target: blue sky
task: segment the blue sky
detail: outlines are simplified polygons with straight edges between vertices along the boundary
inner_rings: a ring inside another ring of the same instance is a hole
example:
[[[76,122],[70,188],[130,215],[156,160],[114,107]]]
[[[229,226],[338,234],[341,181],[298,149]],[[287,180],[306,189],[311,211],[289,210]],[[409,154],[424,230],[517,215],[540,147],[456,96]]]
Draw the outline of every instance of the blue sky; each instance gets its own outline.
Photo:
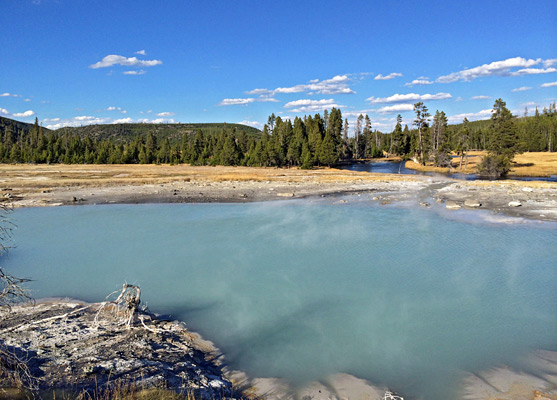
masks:
[[[241,122],[261,128],[271,113],[291,118],[338,107],[351,122],[360,112],[369,114],[374,128],[390,133],[399,112],[410,125],[413,115],[412,104],[422,100],[432,113],[443,109],[453,122],[488,118],[495,99],[502,97],[512,111],[522,115],[526,106],[532,114],[536,105],[542,108],[557,100],[557,2],[551,1],[313,1],[202,1],[0,0],[0,115],[31,123],[37,116],[44,127],[55,127],[118,122]]]

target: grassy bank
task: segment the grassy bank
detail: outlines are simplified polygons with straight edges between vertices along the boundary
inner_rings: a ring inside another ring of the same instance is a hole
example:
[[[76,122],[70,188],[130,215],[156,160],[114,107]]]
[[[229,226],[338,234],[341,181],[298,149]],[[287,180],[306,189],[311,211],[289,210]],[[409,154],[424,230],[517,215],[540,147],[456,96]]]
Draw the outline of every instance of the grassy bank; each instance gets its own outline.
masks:
[[[557,175],[557,152],[526,152],[515,156],[509,176],[522,176],[547,177],[553,175]],[[405,167],[413,170],[427,172],[450,173],[458,173],[473,174],[477,173],[477,167],[481,161],[481,158],[488,153],[482,151],[469,152],[468,158],[467,169],[463,161],[462,169],[459,168],[460,162],[460,158],[453,158],[451,168],[446,168],[434,167],[432,163],[429,163],[424,166],[411,160],[406,162]]]

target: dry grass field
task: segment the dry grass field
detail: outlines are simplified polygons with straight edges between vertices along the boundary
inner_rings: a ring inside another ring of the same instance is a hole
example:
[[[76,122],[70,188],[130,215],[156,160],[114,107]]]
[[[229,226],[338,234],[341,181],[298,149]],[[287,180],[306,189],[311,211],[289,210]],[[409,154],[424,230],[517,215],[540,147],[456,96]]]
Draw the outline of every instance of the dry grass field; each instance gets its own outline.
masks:
[[[514,157],[512,169],[508,175],[515,176],[531,176],[546,177],[552,175],[557,175],[557,152],[525,152]],[[478,164],[481,162],[481,158],[487,153],[482,151],[471,151],[468,156],[468,164],[466,170],[463,165],[462,171],[459,167],[460,158],[453,159],[452,168],[440,168],[429,165],[423,166],[412,161],[406,161],[406,168],[421,171],[428,171],[444,173],[453,172],[476,173]]]
[[[381,175],[326,168],[312,170],[267,168],[235,167],[217,167],[178,165],[64,165],[0,164],[0,186],[14,188],[45,190],[58,187],[76,186],[85,187],[98,187],[126,185],[161,184],[176,181],[192,181],[223,182],[227,181],[282,182],[304,182],[308,181],[325,182],[343,182],[363,180],[369,181],[385,179]],[[404,180],[412,180],[412,177],[405,176],[397,179]]]

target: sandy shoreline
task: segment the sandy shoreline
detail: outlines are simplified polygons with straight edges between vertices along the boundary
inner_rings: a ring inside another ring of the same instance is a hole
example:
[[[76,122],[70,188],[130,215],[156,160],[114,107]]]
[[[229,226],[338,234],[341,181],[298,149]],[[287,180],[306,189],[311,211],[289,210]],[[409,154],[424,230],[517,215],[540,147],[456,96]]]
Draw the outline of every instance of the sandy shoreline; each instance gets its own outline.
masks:
[[[447,178],[412,175],[378,174],[332,169],[318,169],[314,170],[232,167],[203,167],[155,165],[0,165],[0,196],[3,201],[15,207],[32,207],[73,205],[163,203],[251,202],[367,193],[383,204],[400,201],[413,202],[416,206],[430,207],[433,202],[454,209],[462,208],[488,210],[498,214],[544,221],[557,221],[557,183],[537,181],[460,181]]]

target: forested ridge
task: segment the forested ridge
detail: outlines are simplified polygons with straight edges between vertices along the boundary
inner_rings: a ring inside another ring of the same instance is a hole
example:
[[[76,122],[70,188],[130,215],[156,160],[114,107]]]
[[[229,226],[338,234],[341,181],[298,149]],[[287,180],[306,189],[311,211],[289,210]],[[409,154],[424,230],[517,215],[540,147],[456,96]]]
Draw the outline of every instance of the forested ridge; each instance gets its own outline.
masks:
[[[32,125],[0,117],[0,162],[7,163],[189,163],[193,165],[236,165],[310,168],[317,165],[331,166],[343,161],[379,157],[389,154],[414,159],[422,164],[431,163],[436,166],[447,166],[450,162],[449,152],[456,153],[464,157],[469,150],[488,150],[493,157],[499,157],[500,162],[509,163],[515,153],[526,151],[557,151],[557,111],[554,103],[540,111],[536,109],[533,115],[513,116],[502,99],[498,99],[494,105],[492,117],[488,120],[470,122],[465,118],[461,124],[449,125],[445,112],[437,110],[433,116],[422,102],[414,104],[415,118],[411,126],[403,126],[400,114],[392,132],[384,133],[374,129],[369,115],[360,115],[352,126],[342,116],[341,110],[334,108],[323,113],[283,120],[280,116],[271,115],[262,130],[237,124],[130,124],[94,125],[51,131],[40,126],[37,119]]]

